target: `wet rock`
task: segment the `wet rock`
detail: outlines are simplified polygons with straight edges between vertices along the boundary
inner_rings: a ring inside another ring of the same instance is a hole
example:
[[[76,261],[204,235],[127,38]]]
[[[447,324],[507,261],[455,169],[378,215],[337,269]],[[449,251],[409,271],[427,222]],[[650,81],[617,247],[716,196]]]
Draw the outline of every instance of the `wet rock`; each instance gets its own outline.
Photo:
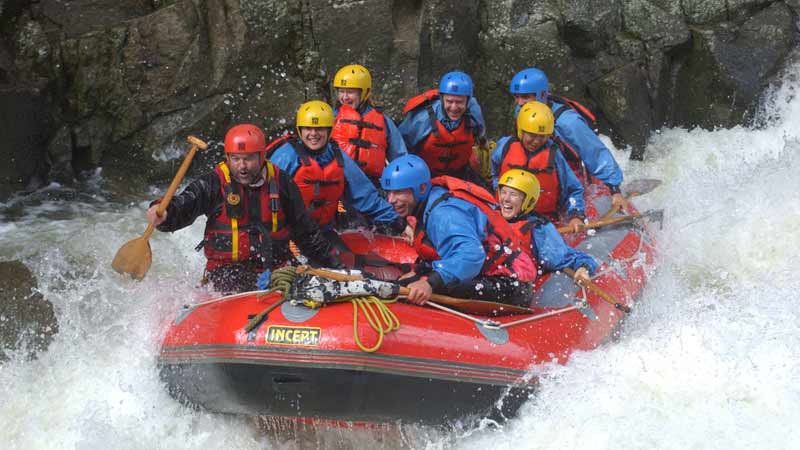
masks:
[[[417,93],[420,44],[422,5],[420,1],[389,2],[382,1],[344,0],[332,2],[324,0],[313,0],[310,12],[314,30],[314,45],[319,55],[319,69],[323,76],[315,81],[322,84],[319,88],[325,98],[335,101],[331,86],[332,79],[338,69],[345,65],[357,63],[368,67],[373,78],[373,96],[385,109],[390,116],[399,118],[404,100]],[[365,37],[365,22],[369,23],[369,28],[382,31]]]
[[[46,181],[49,170],[46,159],[46,144],[50,130],[50,119],[46,112],[47,100],[41,91],[35,88],[9,87],[0,86],[0,160],[5,161],[0,166],[0,184],[13,187],[17,190],[28,190],[40,187]]]
[[[50,173],[50,177],[55,181],[63,184],[72,182],[75,178],[75,172],[73,165],[74,134],[70,127],[64,125],[57,131],[55,135],[48,144],[47,149],[48,156],[52,166]]]
[[[683,11],[688,23],[693,24],[706,24],[716,22],[733,20],[738,17],[742,18],[749,14],[751,9],[760,7],[766,3],[762,0],[685,0],[681,2]]]
[[[563,15],[562,30],[563,39],[577,56],[588,57],[596,55],[608,47],[617,31],[621,28],[622,21],[621,0],[611,0],[600,2],[588,2],[581,0],[559,0],[558,4]]]
[[[648,87],[646,83],[647,76],[644,68],[634,61],[590,83],[588,87],[593,98],[603,105],[603,112],[611,123],[615,124],[614,134],[620,137],[621,144],[629,144],[641,149],[649,137],[649,132],[653,125],[653,116]],[[626,92],[625,96],[619,93]]]
[[[480,2],[476,0],[463,0],[456,2],[441,1],[435,2],[426,2],[419,38],[420,42],[419,65],[419,83],[421,87],[438,87],[438,82],[442,75],[449,71],[458,70],[470,73],[474,72],[477,62],[475,56],[478,52],[478,31],[480,27],[478,7]]]
[[[740,23],[726,22],[709,27],[698,27],[693,29],[693,47],[677,75],[674,109],[672,113],[674,122],[686,126],[700,126],[708,128],[733,126],[751,117],[755,107],[754,103],[770,76],[780,70],[785,58],[795,41],[794,19],[790,9],[785,4],[778,2]]]
[[[337,68],[349,63],[363,63],[373,72],[375,96],[396,121],[408,97],[435,86],[443,73],[457,68],[472,74],[491,138],[513,131],[513,108],[507,85],[514,72],[534,65],[548,72],[552,92],[582,101],[598,115],[601,131],[641,151],[651,129],[664,125],[715,126],[746,122],[752,101],[783,64],[795,37],[791,8],[798,9],[798,0],[615,0],[602,2],[515,0],[490,1],[413,0],[388,2],[380,0],[128,0],[45,0],[9,2],[0,24],[0,83],[16,92],[40,92],[39,106],[54,123],[42,129],[42,148],[33,152],[49,178],[67,182],[102,166],[103,176],[120,186],[165,181],[173,175],[177,159],[185,150],[185,136],[192,133],[208,141],[219,141],[232,123],[249,122],[262,126],[271,137],[292,129],[297,105],[311,98],[334,99],[330,83]],[[192,171],[205,171],[220,154],[215,150],[199,155]],[[46,179],[34,173],[27,182]],[[7,177],[0,184],[8,189]]]
[[[483,18],[480,40],[480,55],[492,55],[480,58],[473,77],[476,83],[476,95],[487,118],[488,134],[494,137],[514,132],[513,99],[508,92],[510,80],[516,72],[523,68],[534,66],[541,68],[547,72],[551,87],[551,91],[573,96],[582,91],[582,83],[577,69],[570,57],[570,49],[561,39],[558,26],[559,12],[555,7],[531,0],[512,2],[488,2]]]
[[[622,10],[625,25],[624,30],[643,42],[649,51],[655,51],[668,50],[677,46],[687,43],[691,37],[688,27],[683,21],[681,17],[647,1],[634,0],[624,3]]]
[[[69,1],[57,0],[41,0],[39,7],[40,13],[47,21],[57,25],[70,38],[116,26],[125,21],[143,16],[153,12],[153,2],[149,0],[73,0]]]
[[[8,359],[10,351],[21,351],[29,357],[33,358],[38,353],[47,349],[53,337],[58,331],[58,323],[51,303],[42,297],[40,293],[36,292],[37,284],[35,277],[25,265],[17,261],[0,262],[0,360]]]

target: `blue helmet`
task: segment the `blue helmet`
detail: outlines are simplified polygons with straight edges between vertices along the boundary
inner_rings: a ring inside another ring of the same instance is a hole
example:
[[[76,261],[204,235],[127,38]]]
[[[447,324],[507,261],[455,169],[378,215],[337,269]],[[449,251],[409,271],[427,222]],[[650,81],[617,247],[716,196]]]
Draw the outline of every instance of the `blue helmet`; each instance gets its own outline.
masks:
[[[544,72],[536,68],[528,68],[517,73],[512,79],[510,85],[510,94],[535,94],[538,101],[543,102],[547,100],[549,82],[547,77]]]
[[[429,168],[423,159],[416,155],[408,154],[397,158],[390,162],[384,169],[380,180],[382,189],[386,191],[412,189],[414,197],[417,202],[425,200],[429,193],[431,185],[431,176]],[[421,189],[423,185],[425,189]]]
[[[454,71],[446,74],[441,78],[439,86],[439,94],[445,94],[471,97],[473,94],[473,83],[471,77],[464,72]]]

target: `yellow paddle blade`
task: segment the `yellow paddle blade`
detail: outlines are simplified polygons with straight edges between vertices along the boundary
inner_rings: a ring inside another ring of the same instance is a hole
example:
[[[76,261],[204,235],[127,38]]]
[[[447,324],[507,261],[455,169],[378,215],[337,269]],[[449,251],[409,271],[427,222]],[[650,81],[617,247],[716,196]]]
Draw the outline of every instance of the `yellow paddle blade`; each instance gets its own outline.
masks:
[[[128,242],[119,249],[112,262],[112,268],[117,272],[121,274],[130,274],[134,279],[139,280],[143,279],[150,267],[152,259],[152,255],[149,241],[144,237],[139,237]]]

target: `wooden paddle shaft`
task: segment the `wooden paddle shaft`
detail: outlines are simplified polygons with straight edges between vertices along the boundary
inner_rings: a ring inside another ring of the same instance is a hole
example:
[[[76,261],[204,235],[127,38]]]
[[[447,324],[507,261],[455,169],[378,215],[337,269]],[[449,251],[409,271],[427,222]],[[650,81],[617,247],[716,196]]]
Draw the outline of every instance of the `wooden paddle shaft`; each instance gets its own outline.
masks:
[[[606,226],[629,221],[636,220],[642,216],[639,214],[635,214],[631,215],[621,216],[598,220],[596,221],[590,222],[582,227],[583,230],[590,229],[600,228]],[[557,227],[557,231],[562,234],[568,234],[572,232],[572,228],[568,226],[561,227]]]
[[[439,294],[432,293],[431,300],[448,304],[456,304],[460,302],[469,301],[484,301],[486,300],[465,299],[457,298]],[[410,288],[403,286],[399,286],[399,294],[403,296],[407,296],[410,292]]]
[[[590,281],[584,286],[591,291],[595,293],[608,303],[612,305],[616,308],[628,314],[631,310],[628,306],[624,305],[616,300],[614,297],[591,281]],[[570,276],[579,286],[583,286],[581,284],[574,280],[575,271],[569,268],[563,268],[562,271],[566,274]]]
[[[185,176],[198,149],[207,150],[207,144],[201,140],[193,136],[188,136],[187,141],[192,144],[192,146],[183,161],[165,194],[158,206],[157,212],[159,217],[162,216],[172,199],[179,185]]]
[[[207,150],[207,144],[198,138],[190,135],[187,140],[192,146],[183,161],[157,208],[156,212],[159,217],[163,216],[176,191],[186,174],[198,149]],[[142,236],[145,240],[149,239],[155,228],[151,222]]]

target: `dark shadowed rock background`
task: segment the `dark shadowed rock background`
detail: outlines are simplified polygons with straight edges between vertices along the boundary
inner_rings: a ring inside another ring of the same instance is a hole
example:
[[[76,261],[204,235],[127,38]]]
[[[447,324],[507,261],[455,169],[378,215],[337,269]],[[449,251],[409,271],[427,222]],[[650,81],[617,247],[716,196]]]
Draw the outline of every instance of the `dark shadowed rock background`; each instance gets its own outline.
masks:
[[[292,126],[297,105],[308,98],[331,98],[330,81],[338,67],[357,61],[372,70],[376,95],[397,121],[405,98],[434,86],[442,73],[456,68],[471,73],[493,137],[510,131],[512,108],[507,89],[511,76],[522,67],[537,66],[547,71],[554,92],[581,100],[601,116],[601,131],[610,134],[618,145],[629,145],[639,157],[651,131],[662,126],[728,127],[749,121],[760,93],[785,64],[787,55],[797,38],[797,0],[549,0],[0,0],[0,159],[0,197],[52,181],[67,183],[100,166],[112,189],[168,180],[175,169],[175,157],[186,148],[185,135],[192,134],[217,142],[231,124],[247,121],[262,125],[272,136]],[[204,170],[221,155],[217,147],[195,163],[195,170]]]

